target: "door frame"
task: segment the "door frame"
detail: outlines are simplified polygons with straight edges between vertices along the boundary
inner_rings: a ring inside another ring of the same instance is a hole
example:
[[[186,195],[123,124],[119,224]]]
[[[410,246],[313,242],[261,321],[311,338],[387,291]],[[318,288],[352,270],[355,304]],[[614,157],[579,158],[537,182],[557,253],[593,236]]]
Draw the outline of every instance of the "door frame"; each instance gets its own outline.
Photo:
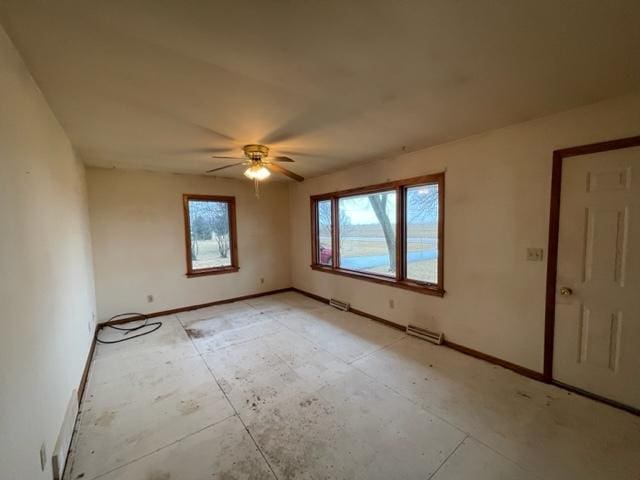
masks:
[[[553,158],[550,205],[550,216],[547,261],[546,295],[545,314],[544,351],[543,377],[544,381],[555,384],[567,389],[623,409],[640,416],[640,410],[613,400],[609,399],[557,381],[553,379],[553,366],[555,331],[555,308],[556,300],[558,249],[560,218],[561,189],[563,162],[565,158],[608,151],[640,146],[640,135],[613,140],[560,149],[553,152]]]

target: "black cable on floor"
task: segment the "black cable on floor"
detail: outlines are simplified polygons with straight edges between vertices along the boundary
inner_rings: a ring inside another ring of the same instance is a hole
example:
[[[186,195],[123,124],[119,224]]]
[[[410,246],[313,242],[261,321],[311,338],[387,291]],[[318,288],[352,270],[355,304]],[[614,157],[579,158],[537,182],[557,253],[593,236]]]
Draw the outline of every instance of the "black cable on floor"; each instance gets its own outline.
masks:
[[[155,327],[150,330],[128,337],[110,341],[102,340],[96,335],[96,342],[103,344],[113,344],[122,342],[150,334],[158,330],[162,326],[162,322],[153,322],[149,323],[149,316],[139,313],[124,313],[113,316],[109,320],[109,322],[125,319],[131,316],[131,321],[144,319],[144,323],[135,327],[124,327],[112,325],[106,325],[101,328],[109,328],[120,331],[123,331],[125,336],[132,332],[140,330],[146,327]]]

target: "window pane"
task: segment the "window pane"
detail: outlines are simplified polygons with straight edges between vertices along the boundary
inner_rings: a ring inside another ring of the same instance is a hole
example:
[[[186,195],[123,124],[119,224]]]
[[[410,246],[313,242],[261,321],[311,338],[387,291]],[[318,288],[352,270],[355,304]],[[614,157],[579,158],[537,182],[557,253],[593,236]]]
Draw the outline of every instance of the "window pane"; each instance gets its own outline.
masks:
[[[324,265],[332,265],[332,223],[331,200],[324,200],[317,203],[317,214],[318,236],[317,242],[318,246],[317,259],[317,263]]]
[[[406,189],[406,279],[437,284],[438,280],[438,220],[439,214],[438,207],[439,197],[437,184],[410,187]]]
[[[194,270],[231,266],[231,248],[229,230],[229,206],[227,202],[206,200],[188,200],[191,238],[192,268]]]
[[[396,191],[390,191],[339,198],[339,206],[339,266],[343,268],[371,273],[394,276],[396,271]]]

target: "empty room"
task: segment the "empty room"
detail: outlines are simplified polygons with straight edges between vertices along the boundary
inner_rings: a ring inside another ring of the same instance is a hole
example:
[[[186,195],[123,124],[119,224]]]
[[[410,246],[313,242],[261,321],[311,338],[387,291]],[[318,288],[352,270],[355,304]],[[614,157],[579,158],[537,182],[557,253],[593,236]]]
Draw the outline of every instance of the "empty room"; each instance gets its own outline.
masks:
[[[287,480],[640,480],[640,3],[636,0],[208,0],[0,0],[0,480]]]

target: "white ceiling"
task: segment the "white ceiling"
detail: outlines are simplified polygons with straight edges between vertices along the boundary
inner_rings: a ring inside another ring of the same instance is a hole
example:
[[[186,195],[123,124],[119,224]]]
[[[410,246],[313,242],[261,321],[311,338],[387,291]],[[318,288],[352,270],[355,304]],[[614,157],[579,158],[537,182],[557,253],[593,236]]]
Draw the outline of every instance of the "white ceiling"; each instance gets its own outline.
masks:
[[[89,165],[196,173],[229,163],[209,158],[212,151],[222,155],[239,155],[242,144],[258,142],[271,146],[274,153],[292,156],[298,162],[290,168],[305,176],[316,176],[354,163],[399,154],[403,147],[414,150],[621,94],[640,88],[640,2],[636,0],[532,0],[528,1],[448,0],[350,0],[140,1],[0,0],[0,17],[83,160]],[[227,170],[229,176],[241,175],[241,168]]]

